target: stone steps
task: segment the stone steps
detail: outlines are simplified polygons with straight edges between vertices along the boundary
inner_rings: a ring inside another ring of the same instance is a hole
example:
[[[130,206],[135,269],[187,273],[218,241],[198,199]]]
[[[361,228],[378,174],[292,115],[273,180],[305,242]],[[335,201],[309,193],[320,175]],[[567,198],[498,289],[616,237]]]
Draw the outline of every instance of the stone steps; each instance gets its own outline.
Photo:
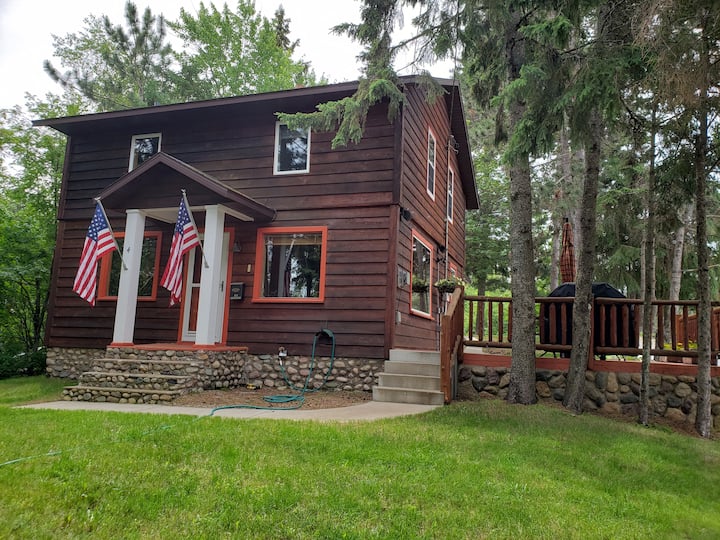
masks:
[[[444,395],[440,390],[440,356],[438,352],[432,351],[417,351],[392,349],[390,353],[390,358],[385,363],[384,372],[378,375],[378,385],[372,388],[374,401],[417,404],[440,405],[444,404]]]
[[[166,403],[183,394],[202,389],[202,384],[198,381],[204,373],[203,363],[195,359],[179,358],[171,358],[167,356],[147,355],[136,355],[131,352],[125,357],[105,357],[93,361],[90,369],[80,374],[77,386],[67,387],[63,390],[63,399],[75,401],[88,401],[126,403]]]
[[[98,371],[89,371],[82,374],[79,380],[80,385],[95,387],[126,389],[159,390],[181,390],[194,388],[196,384],[196,378],[189,375],[170,375],[153,372]]]
[[[68,401],[83,401],[102,402],[125,403],[142,403],[149,404],[166,403],[187,392],[180,390],[129,389],[114,388],[106,387],[98,387],[83,385],[65,387],[63,391],[63,398]]]

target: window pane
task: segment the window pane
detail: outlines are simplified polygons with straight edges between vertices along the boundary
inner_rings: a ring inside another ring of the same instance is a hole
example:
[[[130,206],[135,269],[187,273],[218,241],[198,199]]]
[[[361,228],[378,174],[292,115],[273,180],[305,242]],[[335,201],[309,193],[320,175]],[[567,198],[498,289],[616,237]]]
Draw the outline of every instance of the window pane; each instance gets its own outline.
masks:
[[[133,168],[134,168],[148,159],[159,151],[160,140],[160,136],[152,136],[150,137],[145,137],[133,138]]]
[[[322,248],[322,233],[298,233],[296,234],[265,235],[265,264],[263,286],[263,297],[316,298],[320,296],[320,279]]]
[[[434,184],[435,162],[436,157],[435,156],[436,149],[435,146],[435,141],[434,137],[430,133],[428,141],[428,159],[427,182],[427,189],[429,193],[434,195]]]
[[[308,169],[308,131],[304,129],[291,129],[284,125],[280,125],[279,129],[276,153],[277,155],[277,171],[304,171]]]
[[[413,243],[412,288],[412,309],[424,313],[430,314],[430,290],[431,250],[414,236]]]
[[[138,297],[152,297],[155,274],[155,261],[157,245],[157,237],[153,236],[144,238],[143,242],[140,273],[138,289]],[[119,253],[116,251],[111,254],[112,258],[109,278],[107,296],[118,296],[121,267],[121,259]],[[120,250],[122,253],[124,239],[123,237],[116,238]]]

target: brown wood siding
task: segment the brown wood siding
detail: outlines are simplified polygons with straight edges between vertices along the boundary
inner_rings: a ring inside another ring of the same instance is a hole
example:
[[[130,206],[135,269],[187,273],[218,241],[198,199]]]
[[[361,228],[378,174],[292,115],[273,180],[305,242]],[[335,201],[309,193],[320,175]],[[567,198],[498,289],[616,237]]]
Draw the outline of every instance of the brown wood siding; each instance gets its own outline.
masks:
[[[449,260],[455,264],[462,275],[464,264],[464,213],[465,199],[461,186],[456,153],[448,150],[450,127],[445,99],[438,99],[433,104],[427,101],[423,92],[415,87],[409,87],[406,92],[406,102],[403,115],[403,156],[401,206],[411,211],[413,216],[410,222],[401,220],[398,233],[397,256],[397,265],[410,272],[412,248],[412,230],[416,231],[432,244],[433,254],[432,273],[433,281],[445,276],[445,262],[436,260],[443,255],[438,248],[444,245]],[[433,319],[415,315],[410,312],[410,286],[398,290],[397,308],[401,313],[402,322],[395,329],[393,347],[436,350],[439,342],[438,297],[435,289],[431,289]],[[429,129],[436,139],[435,196],[434,201],[427,192],[427,145]],[[453,223],[448,226],[446,239],[446,205],[448,160],[453,167],[456,175],[454,196],[455,216]]]
[[[194,122],[173,124],[171,115],[160,124],[137,124],[131,131],[117,132],[95,131],[88,135],[75,134],[68,155],[68,170],[64,187],[65,198],[60,211],[60,224],[47,336],[48,346],[105,348],[112,340],[115,301],[100,301],[92,308],[72,291],[72,284],[94,205],[93,198],[127,172],[132,135],[162,132],[161,150],[193,166],[279,212],[271,226],[328,226],[326,296],[323,304],[269,304],[252,302],[252,273],[247,272],[248,263],[254,267],[256,226],[227,218],[243,251],[233,254],[233,281],[246,282],[246,299],[230,302],[228,344],[248,346],[253,353],[275,353],[281,344],[293,354],[309,354],[314,333],[325,326],[337,336],[337,356],[384,358],[386,349],[385,326],[390,269],[390,221],[395,160],[395,130],[386,120],[386,112],[381,107],[370,112],[364,139],[341,150],[330,149],[331,133],[312,133],[310,174],[273,175],[275,119],[272,111],[243,111]],[[179,308],[168,308],[168,293],[159,287],[157,302],[138,302],[135,343],[174,342],[177,338]],[[173,226],[148,220],[145,228],[163,231],[160,272],[165,268]],[[124,228],[124,217],[110,212],[113,228],[120,233]],[[195,215],[201,228],[202,215]]]

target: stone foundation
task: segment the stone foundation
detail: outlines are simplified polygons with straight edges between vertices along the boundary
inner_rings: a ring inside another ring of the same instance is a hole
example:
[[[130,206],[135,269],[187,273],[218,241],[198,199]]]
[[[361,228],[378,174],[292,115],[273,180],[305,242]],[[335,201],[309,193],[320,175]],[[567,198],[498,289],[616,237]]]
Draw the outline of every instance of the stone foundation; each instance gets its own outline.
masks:
[[[110,347],[106,350],[50,348],[47,353],[47,375],[54,377],[74,379],[102,386],[118,380],[117,374],[131,370],[136,378],[146,374],[148,380],[152,374],[179,378],[188,377],[192,379],[192,384],[184,384],[182,389],[196,391],[210,389],[232,388],[247,385],[285,389],[291,384],[300,390],[305,385],[312,361],[311,356],[289,356],[284,358],[282,368],[277,355],[251,355],[240,349],[214,350],[151,350],[128,347]],[[348,358],[335,358],[331,373],[327,374],[331,361],[329,357],[315,358],[313,373],[307,387],[316,389],[322,386],[326,389],[360,391],[370,392],[384,366],[384,360]],[[103,376],[93,375],[99,371]]]
[[[591,411],[638,414],[639,410],[639,398],[641,378],[640,373],[588,372],[586,376],[584,410]],[[683,422],[694,423],[697,406],[697,385],[695,376],[677,376],[650,374],[650,400],[652,412],[657,416]],[[495,368],[475,366],[460,366],[458,380],[458,398],[471,400],[483,397],[497,397],[504,400],[507,396],[510,377],[508,368]],[[536,391],[539,399],[551,399],[562,402],[565,392],[567,373],[563,371],[540,370],[536,371]],[[712,414],[716,419],[720,414],[720,378],[716,377],[712,379]]]

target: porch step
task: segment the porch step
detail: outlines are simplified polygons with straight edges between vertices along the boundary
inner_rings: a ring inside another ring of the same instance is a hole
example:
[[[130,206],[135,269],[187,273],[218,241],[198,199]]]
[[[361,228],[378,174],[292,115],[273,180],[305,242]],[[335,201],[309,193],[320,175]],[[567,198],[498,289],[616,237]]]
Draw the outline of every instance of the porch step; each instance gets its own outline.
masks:
[[[122,358],[105,357],[94,361],[90,370],[81,374],[77,386],[64,388],[62,399],[76,401],[89,401],[127,403],[163,403],[172,401],[176,397],[199,389],[202,363],[193,359],[142,357],[135,357],[133,352]]]
[[[385,362],[384,372],[378,374],[378,385],[373,387],[373,401],[419,404],[442,405],[444,401],[444,395],[440,390],[440,353],[435,351],[424,351],[392,349],[389,356],[389,360]]]
[[[378,386],[383,387],[389,387],[413,389],[423,390],[440,391],[440,380],[439,376],[432,376],[407,374],[390,373],[386,372],[378,374]]]
[[[390,349],[389,361],[394,362],[404,362],[426,364],[430,364],[439,366],[440,362],[440,353],[436,351],[401,349]]]
[[[166,403],[187,392],[182,390],[127,389],[89,386],[85,385],[78,385],[65,387],[63,391],[63,399],[67,401],[84,401],[101,402],[124,403],[144,403],[149,404]]]
[[[196,379],[188,375],[169,375],[152,372],[98,371],[82,372],[78,384],[94,387],[125,389],[160,390],[182,390],[194,388]]]
[[[414,389],[389,387],[373,386],[373,401],[383,402],[406,403],[413,404],[440,405],[444,405],[444,394],[439,391],[420,390]]]

